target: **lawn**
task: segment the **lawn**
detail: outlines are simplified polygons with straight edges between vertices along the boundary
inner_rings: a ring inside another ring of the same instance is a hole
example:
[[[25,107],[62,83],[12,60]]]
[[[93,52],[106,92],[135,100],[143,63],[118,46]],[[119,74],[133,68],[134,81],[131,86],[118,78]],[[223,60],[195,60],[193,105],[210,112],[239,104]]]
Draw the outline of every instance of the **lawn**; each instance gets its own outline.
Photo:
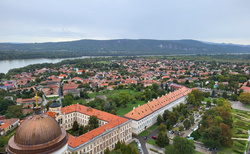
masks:
[[[137,136],[147,136],[150,132],[146,130],[142,132]]]
[[[117,115],[122,116],[123,116],[129,112],[133,110],[133,107],[138,107],[138,105],[142,105],[146,103],[147,102],[141,101],[136,101],[136,104],[132,104],[132,102],[130,102],[126,104],[128,106],[126,108],[120,107],[117,109]]]
[[[250,105],[244,105],[244,107],[250,109]]]
[[[152,145],[156,145],[155,140],[148,140],[147,143]]]
[[[157,124],[155,124],[148,128],[149,130],[153,131],[159,127],[159,125]]]
[[[73,104],[78,104],[76,103],[82,104],[86,103],[86,99],[80,98],[82,99],[74,100],[73,99]]]
[[[212,102],[212,99],[210,98],[205,98],[204,100],[205,102],[209,101]]]
[[[59,96],[55,96],[57,97],[46,97],[47,100],[53,100],[59,98]]]
[[[250,116],[250,112],[234,109],[232,109],[232,116],[234,124],[234,128],[232,130],[233,137],[238,138],[248,138],[248,134],[247,130],[250,130],[250,121],[249,123]]]
[[[121,92],[127,92],[133,95],[136,93],[134,90],[126,89],[120,89],[118,90],[107,90],[101,91],[97,93],[96,92],[88,93],[88,95],[90,98],[94,98],[98,95],[104,95],[108,97],[106,98],[110,98],[116,96]]]
[[[194,154],[204,154],[204,153],[197,151],[196,150]]]
[[[246,142],[248,141],[238,140],[234,140],[233,146],[229,148],[230,147],[223,147],[222,146],[221,151],[217,152],[221,154],[228,153],[243,154],[246,148]]]

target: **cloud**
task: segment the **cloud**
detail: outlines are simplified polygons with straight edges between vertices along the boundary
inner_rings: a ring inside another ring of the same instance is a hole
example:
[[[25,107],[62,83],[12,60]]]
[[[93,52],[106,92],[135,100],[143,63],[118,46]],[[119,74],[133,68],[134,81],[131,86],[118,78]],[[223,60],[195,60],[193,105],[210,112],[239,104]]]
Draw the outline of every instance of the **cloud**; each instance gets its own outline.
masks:
[[[147,39],[195,39],[205,41],[233,41],[232,43],[245,43],[250,42],[250,17],[249,0],[242,0],[240,3],[236,0],[221,0],[217,1],[205,0],[177,0],[173,1],[167,0],[101,0],[77,0],[73,1],[63,0],[38,0],[34,1],[22,0],[13,0],[11,1],[5,0],[0,2],[0,16],[1,20],[0,29],[0,42],[43,42],[63,40],[90,39],[103,39],[126,38],[136,39],[140,38]]]

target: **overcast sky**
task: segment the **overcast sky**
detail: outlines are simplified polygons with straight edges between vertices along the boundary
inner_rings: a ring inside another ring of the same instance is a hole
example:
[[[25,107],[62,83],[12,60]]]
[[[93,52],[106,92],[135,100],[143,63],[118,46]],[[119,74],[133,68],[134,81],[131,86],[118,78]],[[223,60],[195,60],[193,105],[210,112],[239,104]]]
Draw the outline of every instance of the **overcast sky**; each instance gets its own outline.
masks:
[[[151,39],[168,40],[191,39],[210,42],[227,43],[250,44],[250,0],[0,0],[0,42],[49,42],[85,39]]]

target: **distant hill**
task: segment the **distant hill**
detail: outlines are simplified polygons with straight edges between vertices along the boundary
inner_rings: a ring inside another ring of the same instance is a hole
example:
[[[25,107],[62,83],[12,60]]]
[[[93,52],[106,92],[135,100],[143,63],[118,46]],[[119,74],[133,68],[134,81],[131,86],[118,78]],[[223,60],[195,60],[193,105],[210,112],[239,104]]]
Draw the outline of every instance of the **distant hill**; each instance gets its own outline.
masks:
[[[162,55],[185,54],[215,54],[222,53],[220,54],[233,53],[250,53],[250,46],[236,45],[232,44],[228,44],[206,43],[194,40],[160,40],[140,39],[136,40],[126,39],[117,39],[115,40],[83,40],[64,42],[59,42],[51,43],[53,42],[43,43],[0,43],[0,59],[12,59],[35,58],[63,58],[67,57],[90,56],[122,56],[145,55]]]

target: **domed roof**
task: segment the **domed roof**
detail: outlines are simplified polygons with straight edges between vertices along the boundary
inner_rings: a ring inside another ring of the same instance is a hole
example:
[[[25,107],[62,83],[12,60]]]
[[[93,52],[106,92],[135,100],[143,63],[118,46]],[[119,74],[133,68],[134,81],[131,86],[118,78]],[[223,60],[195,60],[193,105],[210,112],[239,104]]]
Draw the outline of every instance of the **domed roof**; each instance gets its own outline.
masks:
[[[52,101],[54,102],[48,107],[52,108],[56,108],[62,106],[60,104],[55,101],[57,100]]]
[[[31,116],[30,116],[24,120],[18,128],[15,134],[9,141],[7,150],[11,153],[50,153],[54,151],[59,149],[67,144],[68,140],[68,136],[65,130],[61,128],[55,119],[45,114],[35,114]]]
[[[62,133],[61,129],[59,125],[55,119],[45,114],[41,114],[39,115],[35,115],[28,117],[29,118],[23,121],[23,122],[16,131],[14,141],[19,144],[24,145],[34,145],[46,143],[55,139],[61,135]]]

